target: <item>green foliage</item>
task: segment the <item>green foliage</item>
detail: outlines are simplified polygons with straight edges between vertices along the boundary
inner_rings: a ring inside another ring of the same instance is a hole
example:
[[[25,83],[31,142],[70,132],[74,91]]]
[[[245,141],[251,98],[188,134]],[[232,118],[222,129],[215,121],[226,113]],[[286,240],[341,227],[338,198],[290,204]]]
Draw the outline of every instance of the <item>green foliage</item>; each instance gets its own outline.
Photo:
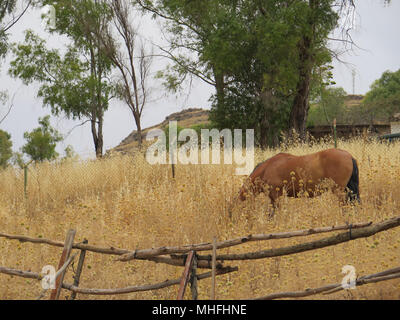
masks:
[[[40,127],[37,128],[30,132],[25,132],[24,137],[27,143],[22,147],[22,151],[30,157],[30,159],[36,162],[41,162],[47,160],[53,160],[57,158],[58,154],[55,149],[58,142],[62,141],[62,137],[57,130],[50,126],[50,116],[46,116],[43,118],[39,118]]]
[[[211,123],[203,123],[199,124],[196,124],[189,127],[189,129],[191,129],[195,130],[199,138],[201,135],[201,130],[206,129],[210,130],[214,128]]]
[[[18,1],[14,0],[9,0],[5,1],[0,1],[0,59],[3,58],[6,54],[8,50],[8,35],[6,31],[5,30],[5,26],[3,22],[4,18],[8,15],[12,13],[15,8],[16,2]]]
[[[66,53],[62,56],[59,50],[52,49],[48,49],[46,42],[35,34],[31,30],[27,30],[25,35],[25,39],[24,43],[18,45],[13,48],[14,60],[10,62],[10,67],[9,72],[11,76],[20,78],[27,86],[35,81],[42,83],[37,96],[43,99],[44,104],[50,106],[53,114],[57,116],[63,113],[69,118],[75,119],[83,117],[91,117],[93,110],[93,93],[101,89],[100,102],[101,110],[105,111],[108,107],[109,94],[112,90],[112,86],[105,81],[99,82],[91,72],[91,66],[90,62],[82,60],[79,50],[73,46],[68,46]]]
[[[17,165],[17,166],[22,169],[28,164],[24,161],[24,157],[22,153],[20,152],[14,152],[12,157],[11,160],[11,161],[13,165]]]
[[[55,8],[57,16],[55,28],[48,31],[54,34],[67,36],[71,43],[62,55],[59,50],[49,49],[46,42],[31,31],[26,32],[24,43],[14,46],[13,50],[15,58],[11,61],[9,73],[15,77],[19,77],[27,85],[38,81],[41,85],[37,95],[43,99],[44,105],[49,106],[53,114],[57,116],[63,113],[69,118],[76,119],[87,118],[92,122],[91,131],[97,157],[101,157],[103,149],[103,120],[104,112],[108,109],[110,100],[114,95],[116,89],[109,76],[111,72],[112,64],[100,47],[100,43],[96,39],[96,34],[106,27],[109,20],[109,14],[103,1],[82,0],[73,2],[69,0],[37,0],[35,6],[51,5]]]
[[[196,124],[191,126],[187,128],[177,125],[177,138],[178,138],[181,131],[187,129],[191,129],[195,131],[198,138],[198,142],[199,146],[201,143],[201,130],[206,129],[210,130],[214,128],[211,123],[203,123],[199,124]],[[169,143],[170,139],[169,130],[169,125],[167,125],[164,130],[164,133],[166,137],[167,149],[168,151],[169,149]],[[189,138],[188,137],[186,141],[179,141],[177,143],[178,147],[182,145],[186,142],[188,142]]]
[[[78,155],[76,154],[72,145],[69,145],[64,149],[65,155],[64,159],[74,159],[78,158]]]
[[[328,125],[332,125],[334,119],[336,118],[338,124],[343,124],[348,123],[349,119],[349,111],[345,104],[345,98],[347,94],[343,88],[327,87],[329,88],[323,88],[320,93],[320,97],[315,102],[311,104],[308,116],[307,126],[311,126]]]
[[[14,9],[17,1],[15,0],[6,0],[8,1],[4,1],[0,2],[0,22],[6,15],[7,14],[11,14]]]
[[[400,112],[400,69],[394,72],[386,71],[383,73],[381,77],[372,84],[363,101],[362,110],[362,116],[370,121],[377,120],[384,120],[388,121],[393,114]]]
[[[170,136],[170,127],[171,126],[167,125],[164,130],[164,132],[166,139],[167,150],[169,150]],[[177,125],[176,130],[177,128],[177,138],[178,138],[181,131],[185,129],[186,128],[180,127],[182,126]],[[178,140],[178,146],[183,144],[183,142],[179,142]]]
[[[383,99],[387,99],[399,93],[400,89],[400,69],[395,72],[385,71],[380,78],[371,85],[370,90],[366,95],[364,103],[368,103],[376,101]]]
[[[332,8],[334,0],[319,0],[313,6],[307,1],[270,1],[266,0],[256,1],[207,0],[197,1],[175,0],[157,0],[155,1],[138,1],[144,9],[161,17],[167,17],[166,27],[170,35],[170,47],[167,51],[173,62],[168,69],[159,73],[158,77],[164,77],[166,89],[177,90],[191,76],[195,76],[216,87],[216,94],[211,98],[212,106],[210,118],[216,128],[242,129],[254,128],[258,144],[264,146],[276,144],[281,131],[288,129],[289,117],[299,81],[304,75],[299,70],[311,70],[311,88],[320,86],[322,80],[319,70],[332,60],[326,45],[328,33],[337,25],[338,16]],[[304,60],[301,53],[305,38],[312,38],[308,54],[310,58]]]
[[[1,130],[0,131],[0,168],[6,168],[8,165],[9,161],[13,154],[12,151],[12,146],[11,135],[5,131]]]

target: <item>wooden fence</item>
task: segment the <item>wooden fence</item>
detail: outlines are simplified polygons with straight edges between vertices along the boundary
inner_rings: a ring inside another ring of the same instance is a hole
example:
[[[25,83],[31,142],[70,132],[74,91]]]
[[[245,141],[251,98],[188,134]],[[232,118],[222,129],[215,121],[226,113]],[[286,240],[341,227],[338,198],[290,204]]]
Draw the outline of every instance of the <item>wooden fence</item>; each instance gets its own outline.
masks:
[[[69,230],[64,242],[60,242],[42,238],[33,238],[25,236],[0,233],[0,237],[7,239],[59,247],[63,248],[57,271],[54,276],[55,282],[55,288],[51,290],[50,299],[58,299],[63,288],[72,292],[70,299],[75,299],[76,294],[93,295],[115,295],[143,291],[156,290],[170,286],[179,285],[177,299],[183,299],[186,287],[190,283],[193,300],[198,298],[197,287],[197,281],[212,277],[212,289],[211,298],[215,299],[215,276],[238,271],[238,267],[223,266],[223,262],[232,261],[261,259],[294,254],[326,247],[371,236],[384,231],[400,226],[400,216],[377,223],[368,222],[316,228],[287,232],[264,234],[256,234],[223,241],[206,243],[132,250],[122,249],[111,247],[100,247],[89,245],[86,240],[81,243],[74,243],[75,230]],[[116,261],[146,260],[155,262],[184,267],[182,277],[178,279],[168,280],[154,284],[130,286],[124,288],[108,289],[85,288],[79,286],[79,282],[85,257],[86,251],[117,256]],[[217,254],[217,249],[239,246],[247,242],[299,237],[332,232],[343,231],[335,235],[316,240],[289,246],[252,252],[229,254]],[[262,299],[297,298],[323,293],[328,294],[345,289],[340,282],[317,288],[294,292],[282,292],[255,298]],[[360,286],[366,284],[400,278],[400,268],[395,268],[357,278],[355,285]],[[23,271],[0,266],[0,273],[15,276],[39,280],[48,279],[46,275],[29,271]],[[78,265],[74,278],[73,285],[63,282],[65,272],[80,252]],[[38,295],[38,299],[44,298],[48,289],[45,289]],[[212,269],[212,271],[202,273],[198,273],[198,269]],[[212,251],[212,253],[203,255],[198,254],[203,251]],[[73,250],[77,251],[72,254]]]

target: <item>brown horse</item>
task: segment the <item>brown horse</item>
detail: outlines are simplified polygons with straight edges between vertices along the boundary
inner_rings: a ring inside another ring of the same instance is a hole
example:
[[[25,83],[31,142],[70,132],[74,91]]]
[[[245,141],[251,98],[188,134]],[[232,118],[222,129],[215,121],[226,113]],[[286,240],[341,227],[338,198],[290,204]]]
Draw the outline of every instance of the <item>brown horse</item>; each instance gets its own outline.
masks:
[[[359,186],[359,175],[357,161],[346,151],[338,149],[330,149],[303,156],[297,156],[286,153],[280,153],[265,161],[257,165],[249,177],[247,184],[244,184],[240,190],[238,197],[242,202],[250,192],[254,195],[263,192],[268,194],[274,207],[277,199],[283,194],[283,190],[285,189],[289,197],[297,197],[301,191],[311,197],[317,194],[316,186],[324,179],[332,179],[338,189],[344,190],[348,188],[347,198],[351,201],[358,200],[360,203]]]

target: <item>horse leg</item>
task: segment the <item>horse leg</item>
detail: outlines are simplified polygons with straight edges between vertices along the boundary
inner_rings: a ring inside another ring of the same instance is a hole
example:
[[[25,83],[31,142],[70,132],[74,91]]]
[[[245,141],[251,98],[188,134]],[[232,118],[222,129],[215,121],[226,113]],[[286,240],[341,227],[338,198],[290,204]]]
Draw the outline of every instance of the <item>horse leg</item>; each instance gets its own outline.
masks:
[[[268,215],[268,220],[270,220],[274,217],[275,213],[275,209],[277,209],[273,206],[270,210],[269,214]]]
[[[228,213],[229,219],[232,219],[232,213],[234,205],[234,201],[230,201],[232,202],[228,203],[227,207],[227,211]]]
[[[345,205],[346,205],[347,202],[345,190],[344,188],[341,188],[337,186],[333,188],[332,191],[337,197],[339,202],[339,206],[341,207]]]
[[[274,216],[277,208],[276,197],[275,198],[273,194],[272,196],[272,191],[269,195],[271,202],[271,204],[269,210],[268,219],[271,220]]]

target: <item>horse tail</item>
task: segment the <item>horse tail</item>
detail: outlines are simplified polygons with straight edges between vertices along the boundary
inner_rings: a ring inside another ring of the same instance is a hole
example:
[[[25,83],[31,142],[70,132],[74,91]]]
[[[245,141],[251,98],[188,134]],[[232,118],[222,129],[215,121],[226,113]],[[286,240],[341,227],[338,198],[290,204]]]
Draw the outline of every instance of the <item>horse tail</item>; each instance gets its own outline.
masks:
[[[349,181],[346,187],[350,190],[347,195],[349,200],[352,201],[356,200],[360,203],[359,184],[359,172],[357,162],[354,158],[352,158],[353,166],[352,176],[351,176]]]

